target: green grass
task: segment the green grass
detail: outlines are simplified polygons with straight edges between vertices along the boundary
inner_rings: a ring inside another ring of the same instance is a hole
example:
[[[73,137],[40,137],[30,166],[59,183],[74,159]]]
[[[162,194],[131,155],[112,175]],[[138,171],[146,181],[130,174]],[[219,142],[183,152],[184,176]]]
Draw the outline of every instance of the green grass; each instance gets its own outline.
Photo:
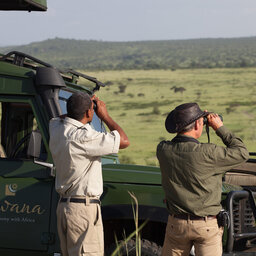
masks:
[[[255,125],[256,103],[256,68],[245,68],[243,69],[212,69],[178,70],[174,71],[166,70],[150,70],[110,71],[92,72],[87,74],[97,77],[100,81],[107,82],[112,82],[112,84],[96,93],[107,105],[110,115],[121,125],[128,135],[131,144],[126,150],[121,150],[119,154],[121,161],[145,165],[159,165],[155,156],[156,145],[163,139],[172,139],[174,135],[168,133],[165,129],[164,124],[167,114],[178,105],[187,102],[197,102],[203,110],[213,111],[222,115],[224,119],[224,124],[232,131],[242,138],[250,151],[256,151],[256,129]],[[211,132],[211,142],[222,145],[220,139]],[[174,92],[173,86],[185,88],[183,92]],[[126,85],[125,92],[121,93],[119,88],[120,84]],[[201,142],[207,142],[207,137],[205,132],[200,139]]]

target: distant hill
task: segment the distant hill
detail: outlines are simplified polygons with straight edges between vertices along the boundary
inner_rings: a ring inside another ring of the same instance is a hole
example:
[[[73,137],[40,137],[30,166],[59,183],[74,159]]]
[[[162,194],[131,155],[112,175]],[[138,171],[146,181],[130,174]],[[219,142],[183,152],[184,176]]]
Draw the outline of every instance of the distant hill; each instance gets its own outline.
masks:
[[[256,37],[248,37],[246,38],[233,38],[178,40],[152,41],[118,42],[107,42],[101,41],[64,39],[58,38],[32,43],[27,45],[7,47],[0,47],[0,53],[6,53],[12,50],[21,51],[54,65],[59,68],[70,68],[84,70],[110,70],[133,69],[175,69],[188,68],[243,67],[256,67]]]

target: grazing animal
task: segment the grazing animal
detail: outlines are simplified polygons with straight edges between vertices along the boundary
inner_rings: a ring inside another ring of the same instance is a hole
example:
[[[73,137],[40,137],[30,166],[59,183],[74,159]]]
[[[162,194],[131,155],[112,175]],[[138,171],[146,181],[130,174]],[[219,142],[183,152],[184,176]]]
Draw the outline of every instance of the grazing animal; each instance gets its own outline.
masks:
[[[181,92],[179,93],[183,93],[186,89],[183,87],[179,87],[173,86],[173,87],[169,89],[174,90],[174,93]]]

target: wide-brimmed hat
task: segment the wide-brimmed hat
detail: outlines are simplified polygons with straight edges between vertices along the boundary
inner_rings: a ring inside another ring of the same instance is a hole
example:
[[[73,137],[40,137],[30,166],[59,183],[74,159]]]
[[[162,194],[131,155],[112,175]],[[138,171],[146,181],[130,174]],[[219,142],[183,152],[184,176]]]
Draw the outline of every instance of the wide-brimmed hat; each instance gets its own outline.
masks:
[[[176,133],[180,132],[188,125],[192,123],[196,120],[209,114],[209,112],[205,112],[200,109],[197,103],[186,103],[178,106],[168,114],[165,123],[166,130],[170,133]]]

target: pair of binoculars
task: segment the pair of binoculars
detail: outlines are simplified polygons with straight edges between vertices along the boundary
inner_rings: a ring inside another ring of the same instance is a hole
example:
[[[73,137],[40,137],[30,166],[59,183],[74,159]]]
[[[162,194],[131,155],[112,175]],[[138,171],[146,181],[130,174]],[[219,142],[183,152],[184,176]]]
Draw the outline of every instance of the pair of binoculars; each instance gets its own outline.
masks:
[[[97,104],[96,100],[93,100],[93,108],[95,112],[97,109]]]
[[[204,117],[203,123],[204,125],[208,124],[208,120],[207,117]],[[221,121],[223,121],[223,117],[222,116],[218,114],[219,118],[220,116]]]

